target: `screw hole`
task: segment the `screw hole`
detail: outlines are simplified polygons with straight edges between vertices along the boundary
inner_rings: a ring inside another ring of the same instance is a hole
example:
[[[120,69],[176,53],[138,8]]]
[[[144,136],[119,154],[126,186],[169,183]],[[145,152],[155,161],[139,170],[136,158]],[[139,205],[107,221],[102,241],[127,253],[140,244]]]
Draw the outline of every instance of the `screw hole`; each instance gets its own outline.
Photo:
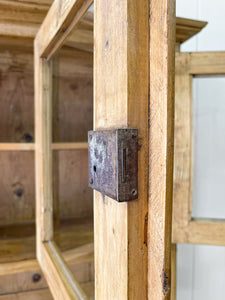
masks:
[[[137,194],[137,190],[136,189],[132,189],[131,191],[131,195],[136,196]]]
[[[93,168],[94,172],[96,172],[96,168],[95,164]]]

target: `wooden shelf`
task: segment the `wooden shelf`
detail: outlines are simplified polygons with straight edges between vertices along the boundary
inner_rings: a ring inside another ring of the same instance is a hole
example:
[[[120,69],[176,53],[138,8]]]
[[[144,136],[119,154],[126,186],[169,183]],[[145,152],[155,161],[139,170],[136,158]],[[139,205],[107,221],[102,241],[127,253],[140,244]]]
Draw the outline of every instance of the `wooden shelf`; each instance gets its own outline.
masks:
[[[29,259],[33,259],[36,257],[35,250],[35,227],[34,223],[30,224],[25,224],[9,226],[5,226],[0,228],[0,236],[1,240],[0,247],[0,264],[3,263],[10,262],[21,261]],[[68,251],[68,250],[83,246],[83,245],[93,243],[93,222],[92,218],[77,218],[75,219],[69,220],[61,222],[60,229],[55,229],[55,241],[59,247],[61,251]]]
[[[88,149],[88,143],[86,142],[81,143],[77,142],[78,143],[53,143],[52,145],[52,149],[55,150],[67,150],[84,149]]]
[[[33,143],[0,143],[0,151],[27,151],[34,150],[35,148],[35,144]]]
[[[33,143],[0,143],[0,151],[34,151],[35,149],[35,144]],[[88,143],[84,142],[76,142],[74,143],[53,143],[52,146],[52,150],[69,150],[84,149],[88,149]]]

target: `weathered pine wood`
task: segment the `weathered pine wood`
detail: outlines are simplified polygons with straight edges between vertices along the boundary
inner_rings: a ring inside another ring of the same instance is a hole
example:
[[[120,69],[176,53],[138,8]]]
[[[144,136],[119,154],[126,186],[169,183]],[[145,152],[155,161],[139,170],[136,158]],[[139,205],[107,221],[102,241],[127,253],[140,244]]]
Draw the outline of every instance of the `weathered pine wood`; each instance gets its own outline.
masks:
[[[33,56],[29,53],[16,51],[12,52],[1,52],[0,58],[1,82],[0,90],[2,99],[0,107],[0,125],[1,129],[0,140],[0,151],[5,150],[0,155],[0,163],[5,175],[1,182],[1,190],[0,201],[1,205],[0,222],[1,225],[26,222],[33,222],[35,217],[34,176],[33,154],[27,152],[36,148],[33,142],[35,138],[34,131],[34,111],[33,98],[34,94],[33,77]],[[58,100],[59,110],[53,112],[55,117],[59,119],[59,138],[52,144],[53,149],[62,151],[57,155],[60,160],[60,168],[64,173],[65,177],[60,175],[60,180],[57,185],[60,190],[60,196],[61,216],[70,218],[74,217],[92,215],[92,191],[88,188],[87,149],[87,144],[84,143],[87,137],[87,130],[92,128],[93,91],[92,82],[92,55],[75,50],[73,54],[68,49],[64,49],[60,51],[59,72],[56,79],[59,80]],[[23,195],[20,197],[15,194],[16,190],[23,187]],[[70,168],[72,174],[66,173],[65,165]],[[79,152],[77,148],[83,148],[84,144],[84,153]],[[75,144],[74,141],[82,141],[82,143]],[[63,148],[72,150],[62,152]],[[79,165],[79,172],[74,168]],[[8,153],[15,150],[17,153]],[[23,155],[20,151],[26,152]],[[77,74],[80,72],[85,74]],[[63,141],[67,143],[59,143]]]
[[[162,1],[154,0],[150,2],[150,92],[149,99],[150,103],[149,112],[149,200],[148,210],[149,212],[148,221],[148,299],[170,299],[171,289],[171,240],[172,208],[173,170],[173,149],[174,93],[174,72],[175,65],[174,61],[175,51],[175,0],[164,0]]]
[[[79,143],[53,143],[52,146],[52,150],[67,150],[84,149],[88,149],[88,143],[86,142],[81,143],[77,142]],[[0,146],[1,148],[1,143]]]
[[[0,295],[0,300],[28,300],[26,299],[33,300],[53,300],[53,298],[49,289],[43,288],[45,289],[39,289],[31,291],[22,292],[9,294],[7,295]],[[93,300],[94,298],[94,284],[93,282],[89,282],[87,283],[82,283],[81,285],[83,289],[84,289],[88,296],[88,299]]]
[[[61,2],[54,1],[45,19],[40,28],[36,37],[36,40],[39,40],[39,44],[38,49],[40,57],[46,57],[50,58],[62,45],[65,39],[80,20],[93,2],[93,0],[72,0],[68,1]]]
[[[42,249],[42,257],[41,266],[44,273],[50,289],[54,299],[68,299],[86,300],[88,299],[86,295],[83,291],[79,283],[75,279],[71,271],[65,263],[63,258],[58,248],[54,242],[50,241],[41,244]]]
[[[46,18],[41,27],[35,39],[35,93],[36,115],[35,125],[36,133],[36,201],[37,205],[36,208],[37,214],[36,218],[37,234],[37,257],[53,295],[55,299],[87,299],[87,297],[67,266],[53,240],[53,203],[52,199],[53,195],[52,184],[52,151],[51,147],[52,139],[52,105],[51,101],[52,95],[52,64],[47,61],[43,56],[50,57],[61,45],[64,39],[69,33],[86,11],[91,3],[91,1],[79,0],[73,0],[61,3],[55,1],[51,7]]]
[[[11,143],[21,142],[23,143],[28,142],[32,142],[34,138],[34,126],[33,117],[34,113],[33,96],[33,76],[29,74],[22,73],[17,71],[13,72],[10,70],[4,73],[4,65],[7,65],[7,58],[5,58],[4,63],[0,64],[0,91],[1,95],[0,108],[0,126],[1,130],[0,135],[0,142],[6,143],[13,142]],[[7,68],[9,69],[9,65]]]
[[[53,165],[53,172],[55,176],[54,183],[53,187],[54,193],[58,194],[59,200],[59,211],[60,219],[63,220],[70,219],[76,217],[82,220],[82,217],[89,217],[89,218],[93,216],[93,199],[92,190],[88,186],[88,153],[87,149],[81,149],[71,150],[65,149],[67,150],[58,150],[53,152],[53,157],[57,163]]]
[[[12,226],[5,226],[5,229],[1,228],[0,258],[0,263],[16,262],[29,260],[35,258],[35,229],[34,224],[27,224],[17,225],[19,224]],[[85,219],[79,218],[75,222],[70,220],[71,221],[62,222],[60,229],[56,229],[54,233],[54,237],[55,241],[60,248],[62,252],[73,249],[78,248],[82,246],[93,242],[93,229],[92,218],[88,217],[90,218]]]
[[[175,97],[176,97],[175,108],[175,128],[174,132],[175,136],[174,141],[174,180],[173,203],[173,227],[172,240],[174,244],[177,237],[181,231],[186,233],[186,229],[191,218],[192,186],[191,187],[192,177],[192,156],[191,158],[192,141],[192,78],[187,71],[188,65],[188,60],[186,56],[181,53],[176,55]]]
[[[14,1],[2,0],[0,4],[0,15],[1,19],[0,34],[0,39],[2,42],[2,37],[6,36],[9,41],[9,37],[14,37],[27,38],[23,41],[24,47],[27,42],[31,44],[45,16],[50,5],[54,1],[38,2]],[[88,11],[77,25],[77,29],[69,34],[66,44],[71,46],[77,48],[89,51],[92,51],[93,47],[93,39],[92,35],[93,27],[93,14]],[[181,43],[185,41],[201,31],[208,23],[200,21],[177,17],[176,20],[176,39],[177,43]],[[19,38],[13,42],[15,43],[19,43]],[[6,39],[5,44],[9,43]]]
[[[0,143],[0,151],[30,151],[35,149],[35,144],[33,143]]]
[[[216,75],[225,74],[225,52],[221,52],[219,51],[217,52],[202,52],[188,53],[184,53],[184,56],[188,62],[188,68],[187,72],[191,75]]]
[[[0,295],[9,293],[13,293],[20,292],[28,290],[33,290],[47,287],[46,281],[38,263],[34,258],[30,260],[12,262],[0,264]],[[62,253],[65,260],[69,266],[73,274],[76,276],[80,283],[88,282],[94,280],[93,255],[94,257],[93,248],[93,244],[86,244],[86,245],[73,249],[66,251]],[[37,280],[32,280],[35,274],[41,275]]]
[[[95,268],[95,299],[147,299],[147,248],[146,244],[147,192],[148,164],[148,89],[149,85],[148,76],[149,40],[148,32],[149,26],[149,14],[148,1],[138,0],[131,1],[127,0],[123,1],[96,0],[94,16],[94,36],[95,44],[94,67],[94,129],[125,127],[137,127],[139,131],[139,142],[140,146],[139,157],[139,200],[128,203],[118,203],[108,197],[103,198],[100,193],[94,192]]]
[[[33,300],[53,300],[53,298],[49,290],[50,289],[38,289],[40,290],[22,292],[18,293],[14,293],[6,295],[0,295],[0,299],[3,300],[28,300],[26,299]]]
[[[20,224],[23,222],[27,222],[28,224],[34,220],[34,196],[35,192],[34,183],[34,155],[33,151],[16,151],[0,151],[0,165],[1,169],[0,190],[1,191],[0,196],[0,233],[2,226],[6,227],[13,223]],[[10,250],[6,248],[8,250],[3,251],[0,256],[9,255]],[[0,234],[2,243],[4,238],[8,234],[2,235]],[[0,244],[1,249],[1,242]]]
[[[53,236],[53,202],[52,195],[53,197],[52,184],[52,152],[51,148],[52,138],[52,74],[52,63],[39,58],[38,46],[35,43],[35,134],[36,140],[35,163],[36,194],[36,226],[37,248],[37,253],[38,259],[41,259],[40,255],[41,253],[39,249],[43,241],[51,240]]]
[[[195,20],[188,19],[184,18],[176,17],[176,42],[178,43],[182,43],[198,33],[209,23],[206,22]]]
[[[173,209],[173,228],[172,239],[173,243],[188,243],[201,244],[218,245],[225,246],[224,236],[225,232],[225,224],[224,220],[200,218],[201,219],[195,219],[191,217],[192,207],[193,164],[193,152],[192,138],[193,134],[192,121],[192,82],[193,76],[202,75],[225,75],[225,52],[198,52],[194,53],[179,53],[176,57],[176,82],[175,131],[174,171],[174,186]]]

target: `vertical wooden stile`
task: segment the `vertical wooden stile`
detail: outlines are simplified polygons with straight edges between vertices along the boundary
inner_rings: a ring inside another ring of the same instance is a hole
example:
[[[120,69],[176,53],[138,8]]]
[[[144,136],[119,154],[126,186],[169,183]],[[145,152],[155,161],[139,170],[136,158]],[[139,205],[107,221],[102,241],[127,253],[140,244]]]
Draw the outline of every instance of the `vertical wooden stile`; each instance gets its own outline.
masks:
[[[39,58],[38,43],[38,39],[35,42],[35,144],[36,146],[35,151],[36,195],[36,213],[37,256],[39,257],[40,253],[40,246],[43,241],[51,240],[53,236],[53,218],[52,216],[53,212],[52,207],[53,203],[52,194],[52,151],[51,147],[52,139],[52,85],[52,61],[48,62],[43,58]]]
[[[119,203],[107,197],[103,198],[99,192],[94,193],[95,274],[95,299],[115,299],[119,300],[132,299],[146,299],[147,295],[147,245],[146,234],[148,171],[148,123],[149,59],[149,3],[145,0],[95,0],[94,25],[94,109],[94,130],[106,128],[135,127],[139,129],[139,200],[126,203]]]
[[[171,289],[171,238],[172,206],[173,172],[173,151],[174,109],[174,75],[175,63],[174,59],[175,53],[175,0],[150,0],[150,92],[149,123],[149,200],[148,209],[149,213],[148,224],[148,299],[170,299]]]

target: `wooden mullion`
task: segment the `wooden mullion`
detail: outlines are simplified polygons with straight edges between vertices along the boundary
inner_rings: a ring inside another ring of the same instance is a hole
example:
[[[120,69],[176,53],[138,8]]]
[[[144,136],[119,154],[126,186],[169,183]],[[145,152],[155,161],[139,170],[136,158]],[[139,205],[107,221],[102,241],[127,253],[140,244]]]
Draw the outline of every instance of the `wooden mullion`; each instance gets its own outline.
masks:
[[[146,243],[147,221],[148,151],[148,93],[149,82],[148,78],[149,62],[149,39],[148,35],[149,23],[149,16],[148,1],[142,0],[114,0],[95,0],[94,27],[95,52],[94,59],[94,129],[125,127],[137,127],[139,131],[139,141],[140,145],[139,158],[139,200],[126,203],[118,203],[107,196],[103,198],[99,192],[94,192],[95,266],[95,299],[146,299],[147,295],[147,247]]]
[[[40,255],[39,249],[42,242],[51,240],[53,236],[53,212],[52,207],[53,203],[52,194],[52,151],[51,147],[52,137],[52,111],[51,113],[52,105],[51,106],[52,98],[52,63],[43,58],[39,58],[37,49],[35,52],[35,127],[36,146],[35,157],[36,197],[36,221],[37,243],[37,255]]]

